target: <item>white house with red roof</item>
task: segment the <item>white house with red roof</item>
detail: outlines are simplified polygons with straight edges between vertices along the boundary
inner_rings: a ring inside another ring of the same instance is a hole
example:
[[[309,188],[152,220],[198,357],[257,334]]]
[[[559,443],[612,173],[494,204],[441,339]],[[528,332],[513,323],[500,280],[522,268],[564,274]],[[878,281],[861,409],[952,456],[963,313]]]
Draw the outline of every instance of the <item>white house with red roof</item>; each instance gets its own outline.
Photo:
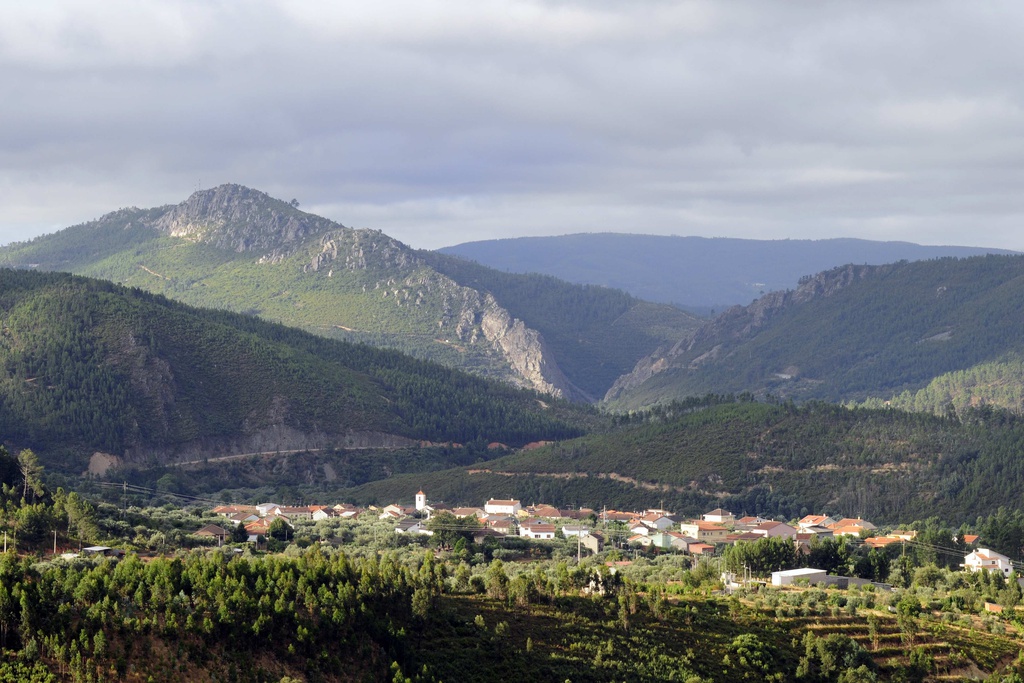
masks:
[[[1004,577],[1009,575],[1013,570],[1012,562],[1008,557],[990,549],[981,548],[965,556],[965,561],[961,566],[973,572],[984,571],[982,570],[1000,572]]]
[[[798,521],[798,526],[802,529],[815,526],[826,527],[830,525],[835,524],[837,520],[827,515],[807,515]]]

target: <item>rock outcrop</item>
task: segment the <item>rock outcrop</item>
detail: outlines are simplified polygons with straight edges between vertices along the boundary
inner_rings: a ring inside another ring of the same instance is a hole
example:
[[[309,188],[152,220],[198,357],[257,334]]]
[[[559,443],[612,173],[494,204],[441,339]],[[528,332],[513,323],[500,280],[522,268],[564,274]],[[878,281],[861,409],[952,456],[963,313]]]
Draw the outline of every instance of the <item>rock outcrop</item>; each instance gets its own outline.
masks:
[[[344,272],[356,274],[363,283],[363,292],[393,302],[397,306],[422,306],[439,310],[435,323],[440,341],[473,346],[506,370],[494,374],[521,386],[577,401],[593,400],[569,381],[557,365],[540,334],[509,314],[491,295],[461,285],[425,265],[409,247],[377,230],[352,230],[330,220],[302,212],[293,205],[240,185],[225,185],[195,193],[182,203],[169,208],[150,224],[163,234],[242,253],[257,253],[256,263],[288,267],[284,260],[294,254],[307,254],[302,269],[308,276],[332,278]]]

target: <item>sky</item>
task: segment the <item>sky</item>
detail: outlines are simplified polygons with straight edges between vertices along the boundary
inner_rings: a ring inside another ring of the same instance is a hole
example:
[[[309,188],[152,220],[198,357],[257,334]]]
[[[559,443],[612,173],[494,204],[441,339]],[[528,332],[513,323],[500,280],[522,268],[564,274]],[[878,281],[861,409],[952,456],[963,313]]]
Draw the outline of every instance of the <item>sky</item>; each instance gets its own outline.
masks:
[[[435,0],[376,2],[236,0],[105,0],[101,2],[35,0],[0,6],[0,243],[23,240],[130,206],[148,207],[180,202],[194,191],[229,182],[251,186],[352,227],[378,229],[417,248],[435,248],[472,240],[585,232],[624,232],[775,239],[847,237],[1024,250],[1024,2],[733,0],[727,2]]]

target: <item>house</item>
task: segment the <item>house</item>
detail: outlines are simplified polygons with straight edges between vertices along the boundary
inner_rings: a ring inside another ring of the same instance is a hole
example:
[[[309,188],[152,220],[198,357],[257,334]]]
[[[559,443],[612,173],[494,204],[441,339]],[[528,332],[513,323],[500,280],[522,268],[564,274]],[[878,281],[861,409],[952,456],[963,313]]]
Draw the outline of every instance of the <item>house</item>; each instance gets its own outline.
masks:
[[[517,522],[514,518],[502,515],[489,515],[482,520],[488,527],[505,535],[512,534],[516,527]]]
[[[483,544],[487,538],[501,538],[507,535],[492,528],[485,528],[474,532],[472,536],[472,539],[475,544]]]
[[[248,535],[248,540],[251,542],[256,540],[261,536],[266,536],[269,531],[270,524],[261,518],[260,520],[245,525],[245,529]]]
[[[732,513],[721,508],[717,508],[702,515],[702,520],[705,521],[732,526],[736,521],[735,517]]]
[[[270,513],[270,511],[281,506],[276,503],[263,503],[255,506],[257,514],[262,517]]]
[[[637,513],[625,512],[613,510],[606,510],[601,513],[601,520],[608,522],[613,522],[617,521],[624,522],[629,522],[638,517]]]
[[[485,517],[487,514],[483,508],[475,507],[457,507],[452,510],[453,515],[458,518],[474,517],[479,518]]]
[[[591,553],[595,554],[600,552],[604,543],[604,537],[598,531],[579,537],[579,542],[582,547],[587,548]]]
[[[225,542],[230,538],[230,533],[226,530],[218,525],[207,525],[193,533],[193,535],[206,538],[215,538],[220,544]]]
[[[557,508],[553,506],[545,504],[529,506],[525,509],[530,517],[541,518],[558,519],[562,517],[561,511]]]
[[[823,515],[807,515],[799,520],[797,524],[802,529],[810,527],[827,527],[832,524],[835,524],[837,520],[829,516]]]
[[[652,539],[646,535],[636,534],[637,535],[630,536],[627,540],[627,544],[633,545],[650,546],[652,543]]]
[[[722,525],[701,520],[680,524],[680,532],[687,536],[694,538],[700,541],[714,543],[725,542],[729,533],[728,529]]]
[[[312,512],[311,519],[314,521],[321,521],[331,519],[342,519],[342,514],[340,511],[333,508],[322,508]]]
[[[433,531],[427,529],[424,521],[419,519],[413,519],[411,518],[400,521],[395,527],[395,532],[400,533],[432,535]]]
[[[399,519],[414,514],[416,511],[415,507],[405,506],[394,504],[384,507],[378,519]]]
[[[872,531],[876,529],[875,525],[867,521],[860,518],[844,518],[827,525],[827,528],[831,528],[836,536],[843,535],[855,536],[859,535],[862,530]]]
[[[691,543],[699,543],[696,538],[689,537],[679,532],[665,531],[658,531],[650,535],[652,546],[664,549],[673,549],[688,552]]]
[[[534,519],[524,521],[520,524],[519,531],[520,536],[538,540],[549,540],[554,539],[556,530],[553,524]]]
[[[834,536],[834,530],[823,526],[811,525],[812,526],[799,527],[799,532],[822,538],[830,538]]]
[[[965,562],[960,566],[975,573],[983,570],[1000,572],[1004,577],[1008,575],[1014,570],[1010,559],[1006,556],[994,551],[988,549],[980,548],[965,556]]]
[[[248,524],[261,518],[254,512],[237,512],[227,516],[227,520],[231,522],[233,525],[244,524]]]
[[[904,539],[890,535],[885,536],[872,537],[864,539],[864,544],[873,549],[883,548],[889,545],[899,543],[903,543]]]
[[[695,543],[689,543],[688,550],[689,554],[694,556],[705,555],[713,555],[715,550],[715,546],[704,543],[699,542]]]
[[[842,536],[861,537],[865,532],[869,532],[873,530],[875,526],[868,527],[861,524],[850,524],[843,526],[835,526],[831,527],[832,531],[835,536]]]
[[[267,514],[277,514],[292,520],[312,520],[312,510],[307,506],[279,506],[271,511]]]
[[[769,521],[750,529],[750,533],[769,538],[776,538],[795,539],[798,530],[785,523],[774,521]]]
[[[650,527],[638,520],[635,520],[629,524],[628,528],[630,533],[636,535],[642,535],[647,536],[652,531]]]
[[[671,517],[655,511],[656,512],[648,512],[639,518],[640,522],[653,530],[663,531],[672,527],[676,523]]]
[[[512,499],[491,499],[485,504],[484,509],[487,514],[517,515],[522,508],[521,501]]]
[[[567,524],[562,527],[561,530],[562,535],[566,538],[575,537],[580,537],[590,534],[590,528],[583,525],[574,524],[576,525]]]
[[[773,521],[759,516],[745,516],[738,519],[734,522],[734,528],[738,530],[749,529],[765,522]]]
[[[979,535],[965,534],[963,538],[966,545],[974,545],[979,540]]]

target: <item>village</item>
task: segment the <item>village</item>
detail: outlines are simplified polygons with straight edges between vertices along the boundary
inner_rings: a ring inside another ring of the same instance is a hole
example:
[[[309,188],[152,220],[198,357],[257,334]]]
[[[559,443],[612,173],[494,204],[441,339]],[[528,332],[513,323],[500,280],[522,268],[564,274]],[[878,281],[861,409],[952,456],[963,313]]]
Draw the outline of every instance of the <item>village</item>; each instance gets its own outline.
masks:
[[[700,558],[720,555],[724,547],[769,538],[791,540],[797,553],[807,555],[817,539],[844,538],[872,549],[915,544],[916,530],[897,529],[882,533],[872,522],[859,518],[836,518],[826,515],[809,514],[791,523],[754,516],[737,517],[721,507],[705,513],[698,519],[682,518],[665,509],[626,511],[587,508],[561,509],[549,504],[524,505],[517,499],[489,499],[480,507],[454,507],[441,502],[429,502],[426,493],[418,490],[412,505],[398,503],[362,508],[351,504],[292,506],[269,503],[254,505],[220,505],[211,510],[225,522],[207,525],[192,534],[221,544],[241,540],[258,545],[265,540],[274,524],[292,529],[297,521],[352,520],[369,517],[393,522],[394,534],[432,536],[430,520],[444,514],[455,520],[472,520],[464,526],[454,527],[466,531],[476,544],[508,537],[550,542],[559,537],[574,542],[579,552],[593,555],[609,549],[676,553],[690,556],[695,564]],[[959,566],[970,571],[991,571],[1007,577],[1024,567],[1002,554],[979,546],[980,536],[968,534],[962,538],[969,549]],[[844,586],[859,580],[848,577],[828,577],[824,571],[808,567],[772,573],[772,582],[779,586],[801,580],[811,583],[831,583]],[[727,587],[735,577],[724,575]]]

